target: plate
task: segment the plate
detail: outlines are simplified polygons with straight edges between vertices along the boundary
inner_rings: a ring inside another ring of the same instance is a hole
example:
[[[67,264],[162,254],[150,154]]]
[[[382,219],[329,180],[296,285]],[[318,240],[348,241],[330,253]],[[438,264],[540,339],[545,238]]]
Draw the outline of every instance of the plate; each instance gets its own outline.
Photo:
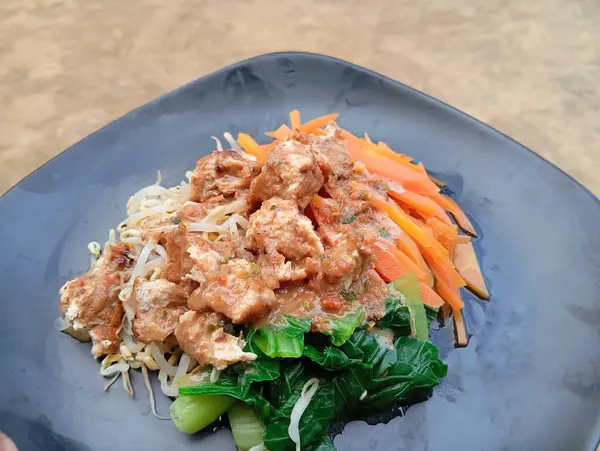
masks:
[[[134,374],[135,400],[129,399],[119,385],[104,393],[98,363],[91,359],[89,346],[56,331],[53,322],[58,315],[57,292],[64,282],[84,272],[89,264],[88,241],[106,241],[108,230],[120,221],[129,195],[154,181],[159,168],[167,185],[177,184],[195,161],[213,148],[212,134],[243,131],[257,137],[283,122],[291,108],[298,108],[305,119],[336,111],[344,127],[386,142],[399,151],[415,157],[447,183],[481,234],[475,245],[493,295],[490,303],[467,299],[466,324],[472,336],[466,349],[442,348],[450,372],[429,401],[409,408],[406,414],[384,424],[350,423],[334,441],[339,450],[593,450],[600,434],[600,202],[570,177],[511,139],[447,105],[378,74],[337,59],[307,53],[282,53],[260,56],[226,68],[191,83],[137,109],[81,141],[30,175],[0,199],[0,428],[13,437],[20,450],[104,450],[109,449],[172,450],[234,450],[231,434],[225,430],[195,438],[179,433],[171,422],[154,419],[140,375]],[[169,401],[158,394],[158,409],[166,415]]]

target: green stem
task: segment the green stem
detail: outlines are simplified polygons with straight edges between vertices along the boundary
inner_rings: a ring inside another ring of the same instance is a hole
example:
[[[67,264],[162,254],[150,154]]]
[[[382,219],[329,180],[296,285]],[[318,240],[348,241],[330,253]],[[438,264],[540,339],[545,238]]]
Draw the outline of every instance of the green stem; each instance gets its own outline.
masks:
[[[259,420],[250,406],[244,403],[237,403],[232,406],[228,412],[229,420],[235,443],[239,450],[246,451],[262,442],[263,442],[263,435],[265,428],[261,421]]]
[[[419,281],[415,273],[410,272],[392,282],[394,288],[404,296],[411,316],[411,325],[415,336],[420,339],[427,341],[429,340],[429,328],[426,314],[420,291]]]
[[[177,428],[182,432],[192,434],[197,432],[212,423],[217,419],[231,407],[235,400],[229,396],[211,395],[187,395],[178,397],[171,405],[170,410],[170,414],[173,421]]]

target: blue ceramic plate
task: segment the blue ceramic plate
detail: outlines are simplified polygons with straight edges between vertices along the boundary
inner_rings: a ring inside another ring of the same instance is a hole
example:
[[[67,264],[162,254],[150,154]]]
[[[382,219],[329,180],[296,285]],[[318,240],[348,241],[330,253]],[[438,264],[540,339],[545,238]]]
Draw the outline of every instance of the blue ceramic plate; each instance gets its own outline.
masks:
[[[190,437],[178,432],[172,423],[153,418],[140,376],[135,374],[136,397],[132,401],[119,386],[105,394],[98,364],[90,357],[90,347],[56,331],[53,324],[58,315],[57,292],[64,282],[86,271],[90,259],[85,245],[91,240],[106,241],[108,230],[122,220],[129,195],[154,181],[159,168],[167,185],[178,183],[194,162],[213,148],[212,134],[243,131],[258,137],[283,122],[291,108],[298,108],[305,119],[337,111],[343,127],[389,143],[394,148],[417,158],[448,183],[481,235],[475,244],[493,296],[490,303],[468,298],[465,318],[472,338],[467,349],[456,349],[443,344],[442,351],[450,372],[429,401],[410,408],[405,417],[397,417],[385,424],[350,423],[334,441],[339,450],[594,450],[600,433],[600,205],[597,199],[567,175],[506,136],[442,103],[383,76],[336,59],[306,53],[281,53],[256,57],[221,70],[151,102],[98,131],[37,170],[0,199],[0,429],[12,436],[21,450],[234,450],[230,433],[224,429],[205,437]],[[169,401],[159,394],[158,409],[166,414]],[[441,329],[438,339],[443,343],[448,332]]]

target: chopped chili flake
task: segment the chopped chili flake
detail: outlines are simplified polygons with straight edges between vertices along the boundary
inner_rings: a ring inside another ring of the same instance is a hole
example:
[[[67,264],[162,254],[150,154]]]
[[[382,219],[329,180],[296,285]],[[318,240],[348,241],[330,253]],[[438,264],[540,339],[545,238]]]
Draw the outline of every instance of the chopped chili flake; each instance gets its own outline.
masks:
[[[321,304],[324,310],[334,310],[336,311],[341,309],[344,305],[344,301],[337,295],[331,295],[321,300]]]

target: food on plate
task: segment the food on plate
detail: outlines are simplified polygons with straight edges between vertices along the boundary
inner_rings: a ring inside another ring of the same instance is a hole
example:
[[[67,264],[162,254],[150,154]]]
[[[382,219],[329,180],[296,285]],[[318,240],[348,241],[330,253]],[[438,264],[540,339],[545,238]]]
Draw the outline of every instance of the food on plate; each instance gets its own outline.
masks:
[[[263,146],[242,132],[236,141],[226,132],[227,150],[216,137],[217,149],[199,160],[185,181],[171,188],[161,187],[161,180],[135,193],[127,202],[127,216],[110,235],[102,252],[98,243],[89,243],[93,263],[87,273],[66,283],[60,291],[60,329],[82,341],[92,341],[92,356],[102,358],[101,375],[111,378],[106,389],[121,376],[126,392],[132,394],[129,369],[141,369],[154,413],[158,418],[148,372],[157,370],[162,392],[174,399],[169,416],[181,431],[195,434],[227,412],[237,447],[243,450],[334,449],[328,434],[330,424],[425,400],[448,370],[429,338],[430,322],[453,315],[457,345],[466,346],[468,338],[462,314],[461,287],[467,287],[483,299],[490,298],[471,241],[476,229],[455,201],[440,191],[441,182],[428,174],[423,165],[379,142],[372,141],[366,133],[362,139],[337,125],[335,113],[302,123],[299,111],[292,111],[289,123],[266,134],[274,140]]]

